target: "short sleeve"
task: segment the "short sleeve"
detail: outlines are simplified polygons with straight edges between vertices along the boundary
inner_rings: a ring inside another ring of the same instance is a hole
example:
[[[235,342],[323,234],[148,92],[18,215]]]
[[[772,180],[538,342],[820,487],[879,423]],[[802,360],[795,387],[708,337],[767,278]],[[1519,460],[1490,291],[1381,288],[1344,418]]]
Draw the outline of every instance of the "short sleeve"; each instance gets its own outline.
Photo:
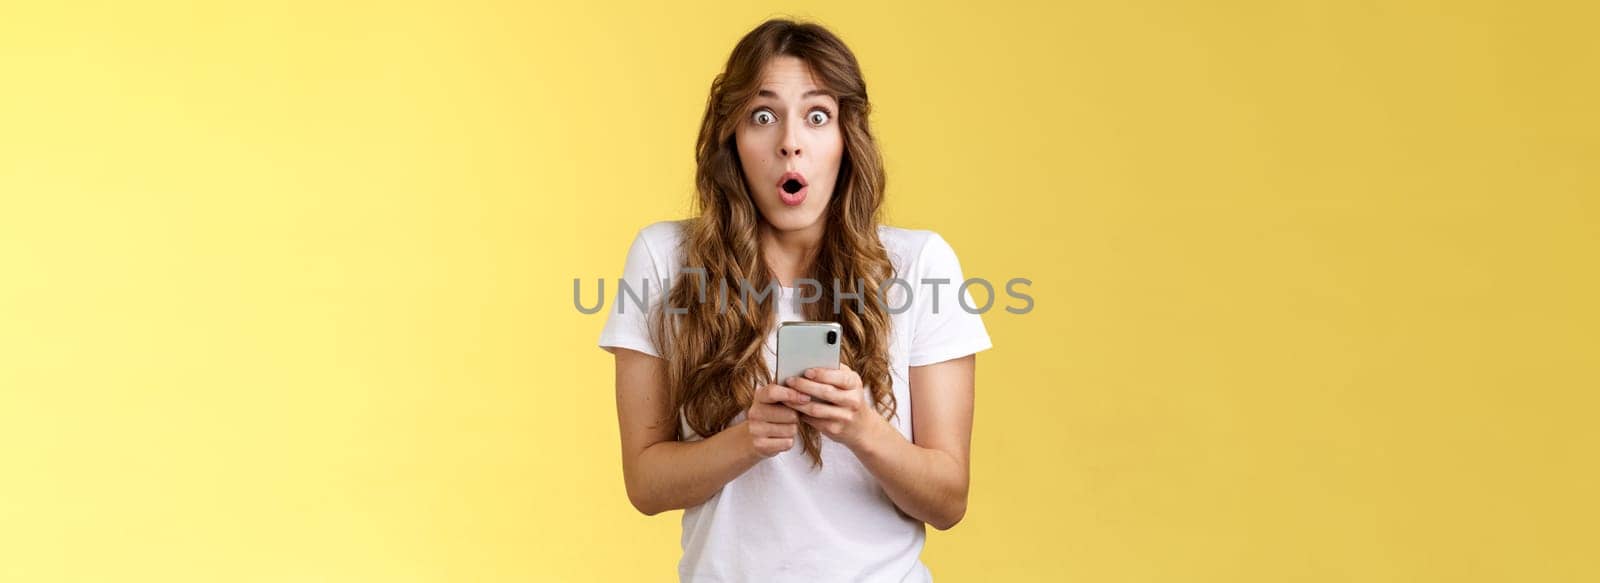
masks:
[[[954,250],[940,235],[931,232],[917,259],[916,280],[909,283],[914,287],[911,345],[909,349],[909,366],[921,366],[950,360],[989,349],[992,345],[980,315],[965,310],[960,302],[964,299],[966,307],[978,308],[969,291],[958,294],[965,279]]]
[[[606,311],[607,318],[598,343],[601,348],[613,353],[615,348],[625,348],[660,357],[660,352],[651,337],[649,325],[649,309],[659,303],[663,294],[663,282],[659,275],[651,247],[642,229],[632,243],[625,259],[623,273],[611,295],[614,304]]]

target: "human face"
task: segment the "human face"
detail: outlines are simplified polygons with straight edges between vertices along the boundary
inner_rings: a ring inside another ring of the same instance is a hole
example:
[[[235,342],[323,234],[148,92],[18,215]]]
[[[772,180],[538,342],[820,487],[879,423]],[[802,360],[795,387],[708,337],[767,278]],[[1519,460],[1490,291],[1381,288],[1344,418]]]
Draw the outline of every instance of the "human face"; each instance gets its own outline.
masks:
[[[839,109],[836,99],[819,86],[806,62],[789,55],[772,58],[765,66],[758,95],[744,114],[736,132],[736,142],[746,185],[764,219],[775,229],[786,232],[809,230],[820,227],[824,213],[834,191],[843,152],[843,138],[837,119]],[[784,188],[784,184],[792,180],[804,186],[792,193]]]

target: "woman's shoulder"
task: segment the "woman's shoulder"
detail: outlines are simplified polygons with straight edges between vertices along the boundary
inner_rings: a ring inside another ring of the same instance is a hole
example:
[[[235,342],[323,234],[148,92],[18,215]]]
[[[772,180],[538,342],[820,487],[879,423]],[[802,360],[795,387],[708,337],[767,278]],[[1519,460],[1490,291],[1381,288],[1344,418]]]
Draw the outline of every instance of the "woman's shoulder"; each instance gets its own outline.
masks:
[[[634,274],[653,273],[656,278],[670,277],[677,272],[681,254],[680,244],[687,222],[686,220],[664,220],[648,224],[637,231],[630,245],[625,272]]]
[[[927,242],[930,237],[938,234],[930,230],[904,228],[885,224],[880,224],[877,228],[880,240],[886,248],[892,247],[917,249]]]
[[[944,248],[949,246],[938,233],[932,230],[903,228],[889,225],[879,225],[878,230],[879,238],[894,265],[897,276],[904,278],[916,268],[920,259],[930,247]]]
[[[638,232],[637,237],[653,248],[664,249],[676,248],[678,243],[682,238],[689,225],[690,219],[656,221],[641,228]]]
[[[679,220],[664,220],[651,223],[639,229],[635,237],[634,246],[641,247],[649,252],[650,256],[660,265],[670,265],[675,263],[680,253],[680,244],[689,226],[689,219]]]

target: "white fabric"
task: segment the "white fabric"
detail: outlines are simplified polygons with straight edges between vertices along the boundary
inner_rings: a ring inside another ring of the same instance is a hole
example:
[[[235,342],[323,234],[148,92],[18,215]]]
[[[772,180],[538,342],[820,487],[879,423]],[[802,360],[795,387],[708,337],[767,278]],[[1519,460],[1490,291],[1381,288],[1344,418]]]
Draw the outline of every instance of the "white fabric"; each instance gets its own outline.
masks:
[[[682,582],[817,582],[821,581],[924,582],[933,580],[919,557],[926,538],[923,522],[902,515],[849,448],[822,437],[823,468],[814,471],[798,440],[792,449],[758,463],[704,503],[684,511],[679,572]],[[877,229],[898,276],[913,288],[910,308],[891,316],[891,375],[898,407],[894,425],[908,439],[912,438],[908,367],[937,363],[988,349],[992,345],[979,315],[967,312],[958,304],[956,291],[964,279],[954,250],[935,232],[882,226]],[[674,282],[682,261],[678,246],[686,221],[662,221],[641,229],[628,252],[622,277],[638,296],[649,279],[651,307],[661,301],[664,282]],[[647,314],[630,299],[615,294],[598,344],[608,351],[620,347],[660,356],[648,332]],[[815,293],[809,288],[781,288],[777,321],[802,320],[798,295]],[[897,284],[888,291],[887,305],[896,311],[905,306],[908,288]],[[775,370],[775,329],[768,334],[765,353],[768,370]],[[680,438],[690,441],[701,439],[685,422],[680,424]],[[949,279],[938,287],[936,315],[932,284],[923,285],[923,279]],[[965,305],[977,308],[968,292]],[[843,308],[853,310],[853,298]],[[714,289],[707,301],[716,302]]]

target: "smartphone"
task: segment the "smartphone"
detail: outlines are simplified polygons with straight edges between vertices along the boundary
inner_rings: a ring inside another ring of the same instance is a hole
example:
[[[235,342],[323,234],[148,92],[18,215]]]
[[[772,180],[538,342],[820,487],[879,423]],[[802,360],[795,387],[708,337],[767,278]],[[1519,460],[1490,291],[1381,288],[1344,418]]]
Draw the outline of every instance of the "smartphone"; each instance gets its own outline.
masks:
[[[841,326],[835,322],[794,321],[781,323],[777,333],[777,373],[774,382],[781,384],[788,378],[802,375],[808,368],[839,368],[840,350],[842,339]]]

